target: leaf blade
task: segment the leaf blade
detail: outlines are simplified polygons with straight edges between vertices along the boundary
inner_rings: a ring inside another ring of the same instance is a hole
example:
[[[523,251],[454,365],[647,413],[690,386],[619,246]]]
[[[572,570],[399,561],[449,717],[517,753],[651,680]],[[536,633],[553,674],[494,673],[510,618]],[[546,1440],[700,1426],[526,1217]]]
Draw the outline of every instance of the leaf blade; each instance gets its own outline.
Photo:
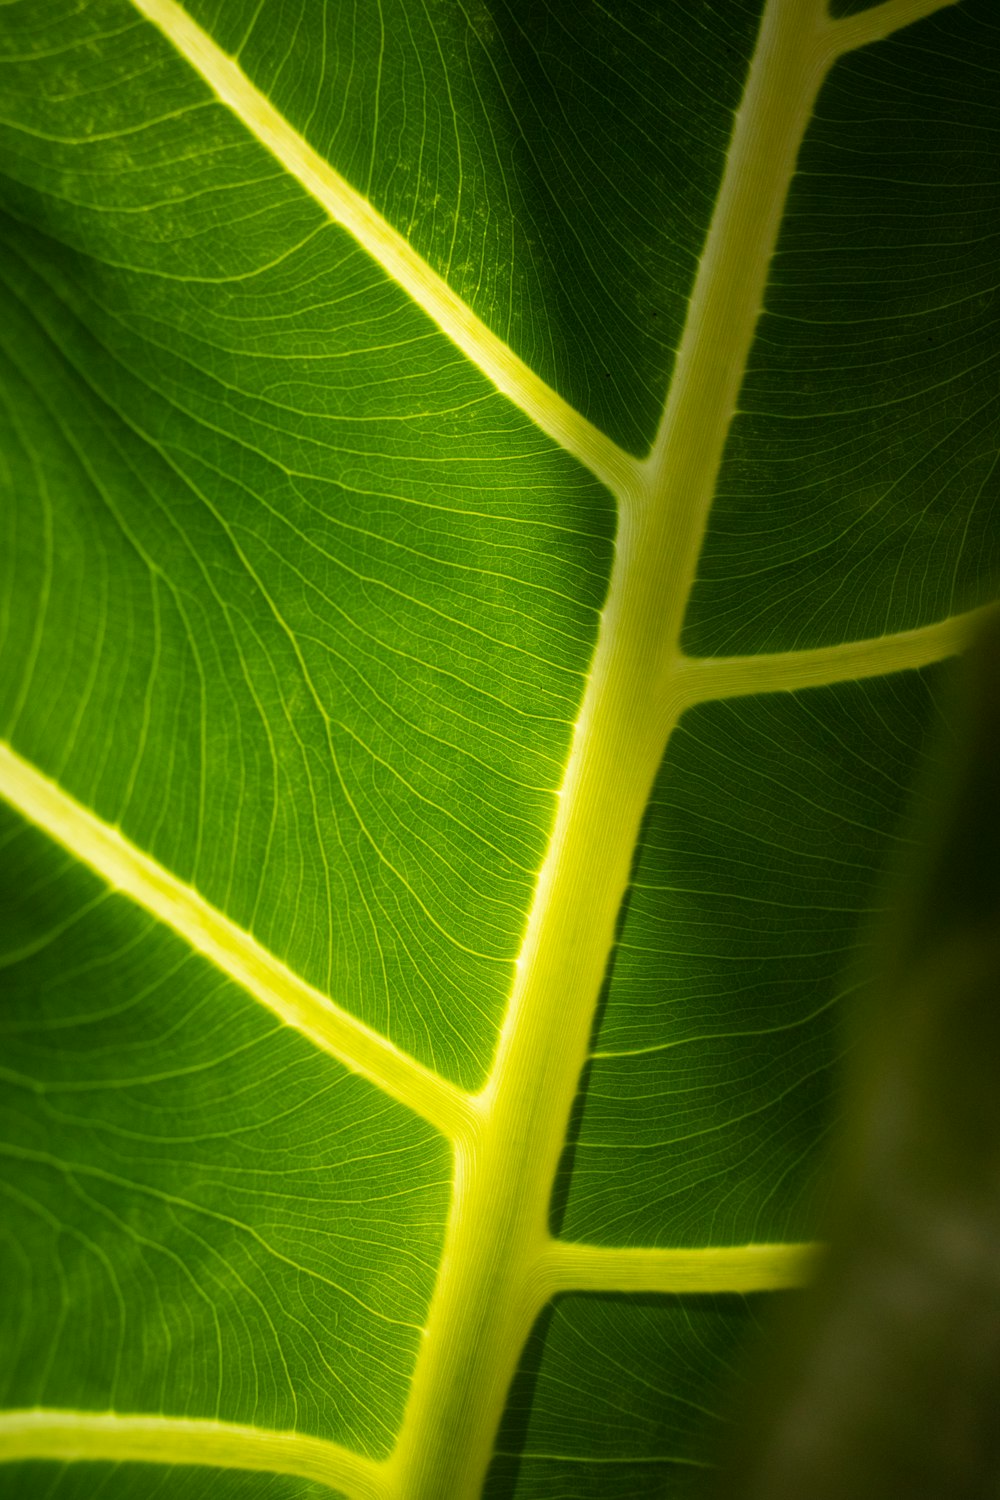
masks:
[[[724,657],[684,657],[679,632],[701,628],[702,584],[719,570],[697,557],[710,507],[796,142],[765,87],[738,121],[728,177],[745,199],[754,241],[705,258],[660,445],[643,465],[628,456],[650,431],[649,351],[663,373],[673,354],[659,329],[637,339],[613,381],[591,358],[609,331],[628,342],[647,282],[616,274],[592,333],[567,316],[577,369],[549,357],[555,302],[538,288],[535,357],[507,368],[503,346],[530,347],[530,330],[490,288],[468,318],[454,292],[468,271],[450,252],[432,273],[385,224],[331,166],[314,169],[445,323],[459,345],[431,325],[163,47],[107,5],[59,21],[77,28],[56,69],[37,33],[16,63],[47,82],[17,99],[5,276],[18,308],[3,333],[22,370],[5,407],[9,493],[35,497],[9,523],[27,567],[11,575],[0,626],[19,671],[1,690],[18,750],[151,856],[223,921],[231,956],[251,930],[315,1016],[340,1000],[336,1039],[352,1063],[455,1138],[451,1213],[436,1199],[420,1232],[447,1236],[435,1298],[405,1324],[423,1330],[405,1417],[395,1391],[376,1427],[387,1496],[478,1492],[507,1381],[527,1340],[538,1407],[500,1465],[510,1494],[613,1482],[639,1488],[707,1461],[716,1427],[706,1401],[747,1321],[683,1299],[624,1307],[601,1276],[641,1289],[775,1285],[798,1278],[796,1242],[762,1242],[808,1229],[805,1198],[816,1132],[784,1115],[785,1162],[751,1177],[755,1126],[732,1111],[733,1059],[706,1054],[664,1090],[610,1079],[609,1066],[656,1068],[677,1040],[677,982],[650,965],[626,1006],[635,1035],[597,1044],[570,1179],[570,1212],[602,1245],[552,1242],[547,1201],[640,824],[657,834],[667,785],[699,725],[712,730],[682,776],[693,851],[713,873],[705,961],[721,983],[735,954],[719,915],[739,885],[746,905],[781,877],[780,842],[831,856],[802,776],[780,810],[781,838],[756,837],[761,879],[720,880],[701,775],[734,842],[733,778],[717,771],[736,744],[742,802],[766,813],[776,785],[755,713],[785,726],[769,743],[794,744],[786,691],[828,680],[885,702],[906,693],[876,679],[953,652],[990,586],[979,550],[980,591],[917,625],[854,641],[850,629],[753,657],[749,637]],[[894,0],[839,22],[813,3],[768,9],[789,76],[808,93],[837,54],[936,8]],[[209,44],[210,67],[230,78],[238,108],[338,60],[337,44],[302,50],[304,32],[272,33],[265,13],[253,38],[228,39],[246,74]],[[825,722],[844,757],[825,755],[822,801],[858,839],[856,906],[886,827],[861,815],[852,735],[864,717],[850,711]],[[610,1102],[619,1152],[672,1143],[671,1170],[690,1200],[670,1217],[650,1201],[663,1184],[583,1172],[595,1115]],[[790,900],[781,983],[798,989],[790,1030],[824,1014],[837,990]],[[700,168],[698,217],[713,202],[743,49],[706,103]],[[683,1144],[681,1084],[723,1122],[732,1149],[718,1171]],[[466,35],[476,59],[449,58],[448,80],[476,80],[510,53],[510,33],[489,35],[478,11]],[[697,891],[686,877],[645,913],[644,937],[670,949]],[[591,85],[596,54],[553,66],[525,30],[538,78],[561,78],[568,121]],[[29,965],[103,917],[92,898],[11,952]],[[713,14],[667,69],[698,80],[724,32]],[[783,145],[752,183],[737,168],[755,113]],[[608,42],[647,62],[664,51],[595,12]],[[767,1072],[774,1016],[744,1034],[750,1071]],[[481,378],[487,362],[549,432],[544,439]],[[400,1243],[371,1252],[360,1299],[390,1276]],[[612,1409],[625,1384],[631,1423],[587,1431],[593,1404]],[[614,486],[622,520],[613,570],[609,498],[570,455]],[[667,1445],[649,1364],[672,1371]],[[668,284],[675,322],[695,273],[690,257]],[[622,973],[613,972],[602,1025],[619,1025]],[[786,1059],[789,1088],[815,1095],[800,1058]],[[280,156],[310,123],[276,121]],[[477,109],[449,95],[457,141]],[[568,283],[585,309],[591,265]],[[705,992],[694,1030],[718,1029]],[[80,1326],[87,1298],[52,1314]],[[662,232],[646,241],[651,265],[662,267]],[[583,420],[550,395],[573,388]],[[528,1336],[540,1308],[559,1291],[555,1312]],[[452,1462],[461,1440],[475,1449],[460,1475]],[[635,951],[636,898],[621,930]],[[628,1357],[618,1374],[601,1358],[612,1346]],[[226,17],[211,5],[197,14],[211,31]],[[94,68],[119,66],[120,96]],[[558,1278],[573,1265],[590,1298]],[[824,993],[812,1002],[817,955]]]

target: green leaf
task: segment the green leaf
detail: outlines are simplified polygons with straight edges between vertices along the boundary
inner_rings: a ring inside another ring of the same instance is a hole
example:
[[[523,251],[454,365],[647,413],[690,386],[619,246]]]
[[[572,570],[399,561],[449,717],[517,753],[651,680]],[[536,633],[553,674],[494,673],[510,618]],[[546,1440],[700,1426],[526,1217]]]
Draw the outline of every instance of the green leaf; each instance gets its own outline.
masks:
[[[998,1275],[1000,1123],[996,1085],[1000,1051],[997,998],[1000,963],[1000,778],[996,751],[1000,727],[1000,616],[971,651],[955,717],[958,733],[935,776],[937,796],[925,850],[895,881],[900,888],[880,946],[880,958],[854,1019],[858,1034],[837,1158],[828,1247],[817,1282],[797,1307],[760,1380],[752,1411],[739,1413],[741,1430],[717,1493],[763,1500],[833,1500],[848,1493],[866,1500],[901,1494],[927,1500],[946,1494],[976,1500],[995,1495],[1000,1464],[994,1408],[1000,1364],[1000,1279]]]
[[[996,24],[989,0],[900,0],[827,12],[820,0],[642,6],[236,4],[236,0],[12,0],[0,14],[3,251],[0,257],[0,790],[3,794],[0,1304],[0,1495],[245,1496],[258,1500],[530,1500],[694,1493],[721,1444],[722,1389],[770,1297],[808,1277],[850,956],[875,904],[929,729],[942,717],[942,675],[996,591]]]

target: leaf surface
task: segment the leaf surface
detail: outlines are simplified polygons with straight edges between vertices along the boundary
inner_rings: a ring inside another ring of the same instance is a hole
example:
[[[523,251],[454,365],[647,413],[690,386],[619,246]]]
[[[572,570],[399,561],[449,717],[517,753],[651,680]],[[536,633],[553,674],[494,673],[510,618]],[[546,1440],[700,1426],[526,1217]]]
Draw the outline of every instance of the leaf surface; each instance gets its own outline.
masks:
[[[996,591],[996,28],[988,4],[901,0],[829,17],[818,0],[702,7],[364,6],[21,2],[2,12],[0,786],[3,793],[2,1313],[0,1493],[219,1495],[406,1500],[694,1494],[719,1445],[723,1389],[769,1298],[807,1276],[849,964],[941,702],[941,674]]]

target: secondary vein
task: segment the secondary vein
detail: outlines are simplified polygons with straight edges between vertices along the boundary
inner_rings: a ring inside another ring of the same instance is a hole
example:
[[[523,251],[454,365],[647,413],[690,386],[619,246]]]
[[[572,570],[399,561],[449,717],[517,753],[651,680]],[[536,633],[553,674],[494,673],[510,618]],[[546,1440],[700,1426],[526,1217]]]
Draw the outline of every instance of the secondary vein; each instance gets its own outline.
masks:
[[[612,1248],[553,1240],[539,1271],[539,1281],[549,1294],[572,1291],[632,1293],[744,1293],[800,1287],[812,1279],[821,1247],[813,1243],[756,1243],[727,1247],[661,1248],[632,1247]]]
[[[611,487],[631,487],[638,462],[562,398],[474,314],[469,307],[359,192],[304,140],[247,77],[245,73],[174,0],[132,0],[141,14],[163,32],[181,55],[255,137],[329,214],[330,218],[342,226],[465,355],[542,430]]]
[[[31,1409],[0,1412],[0,1458],[7,1462],[42,1458],[48,1461],[103,1460],[115,1462],[133,1461],[171,1465],[184,1464],[298,1475],[325,1485],[352,1500],[383,1500],[386,1493],[381,1464],[331,1442],[311,1436],[212,1420],[69,1410]]]
[[[674,688],[685,708],[699,702],[771,692],[792,691],[911,670],[935,663],[965,650],[983,619],[994,609],[992,605],[953,615],[925,626],[872,638],[806,649],[725,657],[683,658],[677,667]]]
[[[473,1116],[469,1095],[424,1066],[308,984],[202,896],[136,847],[118,830],[96,816],[7,745],[0,743],[0,796],[103,879],[161,921],[281,1019],[353,1071],[362,1075],[452,1139],[466,1132]]]

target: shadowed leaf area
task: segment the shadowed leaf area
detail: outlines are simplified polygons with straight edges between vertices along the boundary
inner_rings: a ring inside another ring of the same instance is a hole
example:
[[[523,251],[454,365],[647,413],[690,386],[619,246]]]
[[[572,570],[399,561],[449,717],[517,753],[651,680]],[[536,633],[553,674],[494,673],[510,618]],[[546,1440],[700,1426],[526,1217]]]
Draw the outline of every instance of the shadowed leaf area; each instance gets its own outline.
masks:
[[[877,975],[856,1005],[856,1040],[844,1102],[827,1251],[818,1282],[789,1321],[784,1340],[718,1494],[749,1500],[889,1500],[896,1496],[989,1500],[1000,1484],[996,1398],[1000,1379],[1000,889],[1000,619],[995,617],[965,662],[953,714],[953,743],[940,751],[935,782],[925,785],[923,818],[915,823],[912,865],[898,880],[897,906],[881,934]]]

